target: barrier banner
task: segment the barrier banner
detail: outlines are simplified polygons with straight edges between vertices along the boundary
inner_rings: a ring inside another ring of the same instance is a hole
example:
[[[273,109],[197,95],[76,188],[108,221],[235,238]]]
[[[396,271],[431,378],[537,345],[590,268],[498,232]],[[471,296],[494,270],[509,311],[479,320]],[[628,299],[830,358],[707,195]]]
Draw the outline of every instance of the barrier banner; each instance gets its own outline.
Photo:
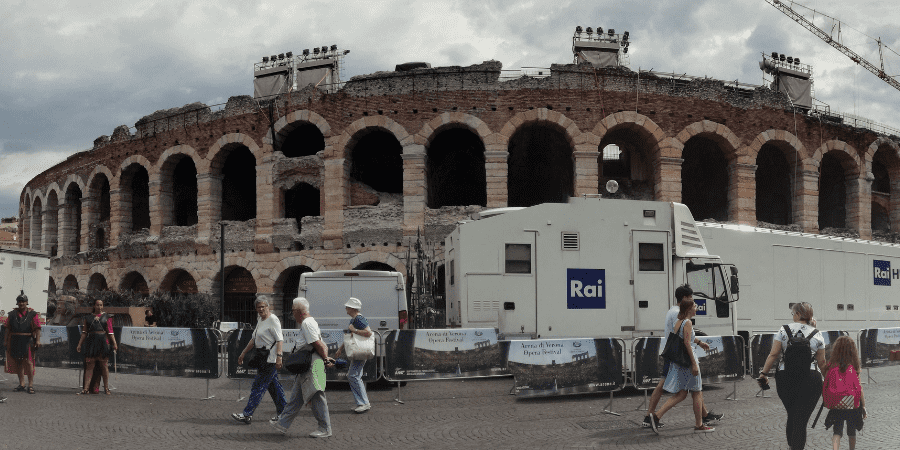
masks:
[[[576,394],[592,392],[607,392],[620,390],[624,384],[622,356],[623,350],[622,340],[607,338],[583,339],[512,340],[509,345],[508,369],[515,377],[515,394],[520,397],[537,397]]]
[[[878,329],[867,329],[860,332],[858,338],[858,343],[860,351],[861,366],[865,368],[880,367],[900,364],[900,361],[890,361],[890,352],[900,350],[900,328],[880,328]]]
[[[165,328],[157,327],[114,327],[118,344],[117,364],[119,373],[180,377],[215,378],[219,377],[218,362],[218,339],[212,329]],[[114,361],[111,356],[109,362],[112,371]]]
[[[699,345],[693,344],[692,348],[700,369],[702,382],[712,384],[740,380],[744,378],[743,355],[744,342],[741,336],[697,336],[697,339],[709,345],[709,350],[705,351]]]
[[[41,327],[41,346],[35,353],[35,362],[36,366],[43,367],[77,369],[83,369],[83,359],[76,350],[80,337],[80,326],[74,326],[67,327],[63,326],[45,326]]]
[[[384,376],[389,380],[401,380],[503,376],[510,374],[503,366],[504,355],[501,349],[496,329],[490,328],[471,328],[469,329],[441,329],[391,330],[385,337],[385,359]]]
[[[237,365],[238,358],[253,336],[253,330],[241,330],[234,331],[230,334],[226,348],[227,358],[227,378],[254,379],[258,370]],[[343,344],[344,331],[340,329],[320,329],[321,337],[328,350],[329,356],[334,357],[335,353]],[[347,381],[347,374],[349,367],[345,352],[342,352],[341,358],[336,358],[340,363],[331,368],[326,368],[326,381]],[[282,329],[284,340],[282,350],[285,357],[299,346],[297,341],[301,341],[299,329]],[[377,357],[367,361],[363,368],[363,374],[362,378],[364,382],[373,382],[378,379],[377,362]],[[294,377],[292,373],[283,368],[279,371],[282,378],[287,376]],[[376,350],[381,337],[376,332]]]
[[[772,348],[774,338],[777,333],[764,333],[762,334],[756,334],[751,337],[750,347],[751,355],[751,376],[755,378],[759,375]],[[827,361],[830,357],[834,341],[841,336],[848,336],[849,334],[845,331],[821,331],[825,345],[825,360]],[[774,376],[779,365],[774,363],[767,376]]]
[[[662,337],[643,337],[635,340],[633,344],[634,365],[633,366],[633,379],[634,387],[638,389],[654,389],[662,377],[662,372],[664,361],[659,355]]]

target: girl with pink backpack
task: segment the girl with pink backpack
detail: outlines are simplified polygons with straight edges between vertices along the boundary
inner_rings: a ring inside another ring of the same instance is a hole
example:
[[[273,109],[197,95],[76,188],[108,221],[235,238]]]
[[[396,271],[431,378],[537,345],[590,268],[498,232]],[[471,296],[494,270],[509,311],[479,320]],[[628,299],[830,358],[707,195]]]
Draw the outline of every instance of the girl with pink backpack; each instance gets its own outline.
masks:
[[[833,449],[838,450],[843,432],[844,425],[846,422],[850,450],[855,449],[856,439],[856,431],[861,431],[863,427],[863,419],[867,417],[863,392],[859,379],[860,362],[855,344],[850,337],[842,336],[835,341],[830,358],[825,366],[825,378],[823,388],[823,404],[830,410],[824,422],[826,429],[834,425],[832,441]]]

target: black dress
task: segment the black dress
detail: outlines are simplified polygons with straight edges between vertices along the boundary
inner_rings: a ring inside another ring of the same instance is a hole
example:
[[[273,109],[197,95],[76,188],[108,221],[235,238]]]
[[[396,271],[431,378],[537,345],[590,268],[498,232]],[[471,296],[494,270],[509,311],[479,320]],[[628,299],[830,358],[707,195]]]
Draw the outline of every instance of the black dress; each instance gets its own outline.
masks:
[[[109,317],[106,313],[99,316],[92,314],[85,317],[85,321],[83,325],[83,329],[87,334],[82,351],[85,358],[96,358],[107,359],[110,354],[110,349],[107,335],[108,331],[107,326]]]

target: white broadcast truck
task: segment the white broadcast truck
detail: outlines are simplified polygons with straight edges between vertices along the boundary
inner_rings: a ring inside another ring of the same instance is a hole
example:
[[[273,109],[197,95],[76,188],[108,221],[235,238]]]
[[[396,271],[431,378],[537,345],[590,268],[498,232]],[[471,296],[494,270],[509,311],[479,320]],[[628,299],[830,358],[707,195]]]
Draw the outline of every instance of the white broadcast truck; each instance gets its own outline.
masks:
[[[445,239],[445,258],[448,326],[475,327],[497,327],[504,337],[556,338],[561,337],[613,337],[629,340],[636,337],[663,335],[665,313],[675,303],[674,290],[682,284],[691,283],[698,308],[695,325],[708,335],[734,335],[735,329],[734,303],[739,295],[731,288],[738,285],[736,268],[709,253],[687,206],[677,203],[621,200],[582,197],[569,199],[568,203],[548,203],[526,208],[505,208],[483,211],[474,220],[461,222]]]
[[[853,338],[860,329],[900,326],[900,245],[888,243],[796,232],[779,231],[738,225],[698,222],[697,226],[708,249],[740,267],[741,303],[736,307],[737,331],[745,337],[760,332],[770,333],[791,320],[790,306],[797,302],[809,302],[813,307],[818,330],[848,331]]]
[[[42,320],[46,320],[50,259],[46,252],[20,248],[0,247],[0,314],[5,317],[12,310],[16,308],[16,299],[23,291],[29,299],[29,307],[41,314]]]
[[[363,307],[361,312],[368,322],[372,330],[399,329],[400,312],[407,312],[406,288],[403,275],[398,272],[367,270],[345,270],[343,271],[325,271],[302,273],[299,285],[299,295],[304,297],[309,301],[311,314],[316,320],[321,329],[346,329],[350,319],[344,306],[350,297],[358,298],[362,303]]]

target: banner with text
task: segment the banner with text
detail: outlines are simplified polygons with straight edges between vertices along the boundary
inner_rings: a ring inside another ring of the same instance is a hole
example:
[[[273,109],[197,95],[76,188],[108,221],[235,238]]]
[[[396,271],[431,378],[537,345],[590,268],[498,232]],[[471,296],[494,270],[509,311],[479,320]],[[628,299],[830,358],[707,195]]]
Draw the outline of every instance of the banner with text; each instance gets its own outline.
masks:
[[[385,361],[384,376],[390,380],[403,380],[449,378],[466,378],[510,375],[503,365],[505,356],[499,343],[496,328],[473,328],[471,329],[442,329],[392,330],[385,336]]]
[[[900,351],[900,328],[880,328],[876,329],[868,329],[860,331],[858,338],[858,343],[860,352],[861,366],[867,368],[880,367],[900,364],[900,361],[890,361],[890,355],[892,351]]]
[[[115,363],[119,373],[178,377],[215,378],[219,377],[218,358],[218,338],[212,329],[165,328],[159,327],[123,327],[119,329],[114,328],[119,345]],[[112,365],[114,361],[111,356],[108,362]]]
[[[537,397],[599,392],[618,391],[624,386],[623,365],[622,361],[623,345],[621,340],[606,338],[574,339],[514,340],[510,341],[507,365],[508,369],[515,377],[515,392],[518,397]]]
[[[653,337],[644,337],[636,339],[633,344],[634,365],[633,370],[633,384],[636,389],[654,389],[662,377],[662,372],[664,361],[659,355],[662,337],[655,336]]]
[[[751,363],[751,377],[758,377],[772,348],[774,338],[777,333],[764,333],[752,335],[750,343]],[[827,361],[830,356],[834,341],[841,336],[849,336],[848,332],[836,330],[834,331],[821,331],[825,345],[825,360]],[[767,376],[772,376],[776,373],[780,358],[774,363],[767,374]]]

